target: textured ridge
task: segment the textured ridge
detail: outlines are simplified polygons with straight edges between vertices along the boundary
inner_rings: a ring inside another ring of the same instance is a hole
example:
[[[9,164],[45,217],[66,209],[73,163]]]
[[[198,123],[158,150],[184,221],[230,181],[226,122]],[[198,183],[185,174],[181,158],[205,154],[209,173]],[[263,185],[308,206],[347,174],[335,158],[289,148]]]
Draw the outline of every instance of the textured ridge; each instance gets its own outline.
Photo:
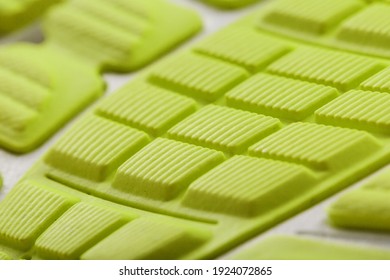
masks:
[[[243,156],[234,156],[201,177],[191,184],[183,200],[183,204],[187,206],[205,210],[221,212],[235,215],[250,216],[257,215],[263,212],[269,211],[281,204],[286,203],[292,198],[298,196],[308,188],[312,182],[311,174],[307,169],[301,166],[285,163],[264,159],[260,159]]]
[[[145,259],[173,259],[177,258],[198,246],[207,239],[208,235],[198,230],[194,231],[189,229],[181,228],[173,224],[143,219],[136,219],[115,232],[102,241],[85,253],[82,257],[84,259],[130,259],[136,260]]]
[[[237,153],[244,152],[248,146],[277,130],[281,127],[281,122],[277,119],[243,111],[214,105],[208,105],[196,113],[190,116],[169,130],[168,135],[173,138],[191,143],[232,153]]]
[[[123,162],[148,142],[148,136],[144,133],[129,127],[98,117],[91,116],[85,119],[63,137],[51,150],[46,157],[46,162],[53,166],[62,170],[87,179],[95,181],[102,181]]]
[[[390,94],[390,67],[387,67],[387,68],[381,71],[375,75],[363,82],[361,84],[362,89],[372,91],[389,92]]]
[[[28,124],[32,122],[37,116],[37,112],[11,99],[6,96],[2,96],[0,92],[0,127],[6,127],[14,131],[24,131],[28,126]],[[17,114],[14,113],[17,112]]]
[[[11,260],[12,258],[7,254],[3,252],[0,252],[0,260]]]
[[[0,203],[0,235],[1,241],[9,244],[17,248],[25,250],[31,247],[36,238],[53,222],[75,202],[69,198],[47,190],[27,182],[16,185],[8,196]]]
[[[338,126],[343,126],[376,132],[390,134],[390,96],[388,93],[384,93],[361,91],[354,90],[346,93],[315,112],[315,117],[317,122]]]
[[[299,120],[306,118],[313,113],[315,109],[323,105],[338,95],[337,90],[333,88],[306,82],[298,81],[291,79],[263,74],[257,74],[241,84],[234,88],[226,94],[226,99],[229,106],[264,114],[288,119]]]
[[[72,259],[79,258],[82,253],[125,223],[123,217],[118,213],[95,206],[84,203],[78,203],[71,208],[45,231],[37,240],[35,246],[39,255],[46,258],[65,259]]]
[[[160,200],[169,200],[175,197],[181,191],[185,188],[195,179],[224,160],[224,157],[222,153],[192,145],[161,138],[158,138],[152,142],[132,157],[120,167],[114,180],[113,187],[138,195]]]
[[[322,34],[328,31],[345,18],[363,7],[363,3],[355,0],[345,0],[341,1],[337,0],[283,0],[277,2],[265,16],[263,20],[268,23],[280,26],[287,29],[292,29],[296,31],[314,34]]]
[[[298,79],[332,86],[344,91],[351,89],[359,85],[363,81],[380,70],[383,66],[379,64],[374,60],[355,55],[334,51],[323,50],[314,48],[300,48],[286,55],[269,66],[268,69],[271,73]]]
[[[98,114],[102,115],[120,122],[146,131],[153,135],[160,135],[173,125],[196,110],[196,103],[192,100],[169,91],[143,83],[141,84],[131,84],[121,89],[118,93],[111,96],[103,103],[97,109]]]
[[[390,7],[388,4],[380,3],[376,3],[371,5],[342,24],[342,25],[337,36],[338,40],[344,41],[363,46],[367,46],[376,48],[389,50],[390,38],[390,19],[389,15],[390,11]]]
[[[289,51],[290,48],[280,42],[264,36],[254,30],[250,30],[242,28],[227,28],[204,40],[200,44],[194,48],[195,51],[221,59],[241,66],[252,72],[259,71],[270,63]]]
[[[273,158],[303,164],[315,169],[334,169],[332,170],[342,169],[350,163],[363,159],[372,153],[378,150],[380,146],[374,137],[367,133],[355,130],[305,123],[293,123],[272,135],[251,146],[249,150],[250,154],[260,156]]]
[[[229,89],[243,80],[248,76],[248,73],[243,69],[218,60],[195,54],[187,53],[169,59],[163,63],[153,68],[149,78],[153,82],[159,85],[196,98],[200,98],[209,101],[214,101]]]

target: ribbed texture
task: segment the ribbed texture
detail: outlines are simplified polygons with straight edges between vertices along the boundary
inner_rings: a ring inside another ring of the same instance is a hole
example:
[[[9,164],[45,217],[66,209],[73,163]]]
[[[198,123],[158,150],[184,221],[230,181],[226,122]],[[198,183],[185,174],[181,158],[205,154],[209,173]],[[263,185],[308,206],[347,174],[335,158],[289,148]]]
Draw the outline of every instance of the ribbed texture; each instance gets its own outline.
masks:
[[[173,198],[181,191],[189,185],[192,181],[223,161],[224,157],[222,153],[208,149],[167,139],[158,138],[136,154],[120,167],[116,175],[113,185],[116,188],[138,195],[160,200],[168,200]]]
[[[208,105],[199,111],[178,124],[168,131],[169,136],[173,138],[191,143],[225,151],[231,153],[239,153],[245,151],[247,147],[264,137],[275,131],[281,127],[281,122],[277,119],[243,111],[214,105]]]
[[[329,169],[346,168],[346,166],[363,158],[376,151],[379,147],[374,137],[367,133],[355,130],[327,126],[307,123],[294,123],[277,132],[249,148],[251,154],[266,157],[289,161],[306,165],[312,168],[319,169]]]
[[[316,120],[322,123],[336,125],[344,126],[376,132],[390,134],[390,95],[387,93],[383,93],[363,91],[352,91],[348,92],[316,111]]]
[[[176,56],[153,68],[150,78],[151,81],[165,87],[167,87],[184,94],[198,98],[205,99],[209,101],[214,101],[225,92],[232,87],[240,82],[248,76],[248,73],[243,69],[218,60],[195,54],[187,53],[187,54]]]
[[[44,102],[47,98],[49,94],[48,90],[39,84],[34,82],[30,79],[23,78],[23,73],[17,73],[7,70],[3,68],[0,68],[0,95],[4,95],[31,108],[35,110],[41,109]]]
[[[227,9],[238,8],[254,3],[259,1],[261,0],[202,0],[203,2]]]
[[[298,79],[332,86],[344,91],[354,88],[370,76],[381,70],[382,66],[375,61],[368,58],[364,58],[360,56],[334,51],[323,50],[314,48],[300,48],[295,51],[287,55],[270,65],[268,69],[271,73]]]
[[[198,52],[212,56],[244,67],[250,71],[258,71],[287,52],[289,48],[280,42],[264,36],[252,29],[238,28],[230,27],[215,34],[201,42],[195,49]]]
[[[276,3],[275,5],[266,15],[264,20],[269,23],[279,25],[284,27],[287,29],[295,29],[302,32],[302,31],[316,34],[321,34],[326,32],[345,18],[359,9],[363,7],[363,3],[355,0],[342,0],[344,1],[336,0],[283,0]]]
[[[77,259],[86,250],[92,246],[125,223],[125,221],[119,213],[84,203],[79,203],[72,207],[41,235],[36,242],[35,246],[39,255],[46,258],[63,259]]]
[[[97,112],[101,115],[146,131],[154,135],[160,135],[173,125],[181,120],[196,110],[196,102],[188,98],[160,88],[141,83],[133,83],[123,88],[117,93],[111,96],[103,103],[98,107]]]
[[[121,0],[100,0],[96,1],[82,0],[70,2],[52,11],[48,16],[46,24],[48,35],[51,39],[55,38],[69,48],[74,48],[82,54],[86,56],[97,56],[98,60],[114,60],[127,59],[135,45],[146,30],[148,26],[147,18],[141,13],[148,13],[143,9],[144,5],[141,0],[132,5],[139,8],[136,10]]]
[[[175,259],[197,246],[203,241],[200,232],[192,232],[179,226],[169,224],[163,221],[159,222],[140,218],[135,220],[124,226],[112,234],[85,253],[81,259],[100,259],[104,260],[109,259],[115,260],[168,259]]]
[[[234,215],[247,216],[252,216],[265,211],[271,211],[281,203],[285,203],[290,199],[297,196],[309,186],[310,182],[308,170],[301,166],[264,159],[260,159],[243,156],[235,156],[215,168],[191,184],[184,198],[183,204],[194,208],[220,212]]]
[[[352,17],[343,23],[337,36],[339,40],[355,43],[364,46],[372,46],[381,49],[385,49],[389,50],[390,46],[390,5],[382,3],[376,3],[371,5],[356,15]]]
[[[39,235],[64,212],[71,206],[71,202],[69,198],[64,197],[59,194],[47,190],[29,183],[26,182],[18,184],[0,204],[0,238],[1,242],[22,250],[27,250],[34,242]]]
[[[37,116],[37,112],[11,99],[6,96],[2,96],[0,92],[0,126],[6,127],[14,131],[20,132],[25,130],[30,122],[34,120]]]
[[[62,138],[51,150],[46,158],[46,162],[53,166],[62,170],[84,178],[96,181],[104,180],[107,175],[148,142],[148,138],[146,134],[135,129],[99,117],[91,116],[80,122]]]
[[[327,103],[338,95],[338,91],[334,88],[296,80],[264,74],[258,74],[236,87],[226,94],[227,104],[233,107],[283,118],[295,120],[300,120],[305,118],[312,114],[314,110]]]
[[[30,82],[37,83],[43,87],[47,88],[51,86],[51,81],[47,73],[42,68],[40,64],[34,63],[33,68],[29,59],[28,55],[21,57],[19,52],[19,56],[16,55],[9,52],[0,52],[0,69],[3,68],[8,71],[12,72],[16,75],[20,75],[29,80]]]
[[[361,83],[361,85],[362,89],[371,91],[375,91],[386,92],[390,93],[390,67],[388,67],[365,81]]]

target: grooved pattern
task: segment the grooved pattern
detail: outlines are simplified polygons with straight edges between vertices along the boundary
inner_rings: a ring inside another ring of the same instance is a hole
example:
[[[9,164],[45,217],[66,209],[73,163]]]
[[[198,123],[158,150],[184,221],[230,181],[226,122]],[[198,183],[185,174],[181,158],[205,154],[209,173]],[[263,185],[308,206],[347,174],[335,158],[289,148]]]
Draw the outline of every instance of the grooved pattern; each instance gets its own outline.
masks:
[[[149,80],[161,86],[172,89],[183,94],[209,101],[214,101],[229,89],[246,78],[248,74],[244,69],[215,59],[191,53],[187,53],[173,57],[152,69]]]
[[[309,170],[304,167],[292,164],[265,159],[260,159],[243,156],[234,156],[201,177],[191,184],[184,198],[183,203],[186,206],[211,211],[221,212],[234,215],[245,216],[252,216],[269,211],[281,204],[286,203],[291,199],[299,195],[311,186],[312,180]]]
[[[14,101],[14,100],[0,94],[0,126],[6,127],[14,131],[19,131],[19,132],[23,131],[27,128],[28,124],[32,122],[37,116],[37,112],[27,107],[20,103]]]
[[[352,91],[348,92],[316,111],[315,115],[316,121],[321,123],[339,126],[343,126],[376,132],[388,134],[390,133],[390,96],[388,93],[384,93],[352,90]]]
[[[384,67],[376,61],[372,59],[350,54],[334,51],[324,50],[316,48],[298,48],[275,62],[268,67],[269,72],[275,74],[316,83],[332,86],[344,91],[357,87],[362,81],[381,70]]]
[[[113,186],[118,189],[137,195],[159,200],[169,200],[173,198],[194,180],[224,160],[223,153],[208,149],[196,146],[162,138],[158,138],[152,142],[132,157],[120,167],[114,180]]]
[[[229,106],[264,114],[294,120],[300,120],[305,118],[312,114],[314,110],[327,103],[338,95],[338,91],[334,88],[296,80],[264,74],[257,74],[233,89],[226,94],[226,101]]]
[[[383,3],[374,3],[363,10],[343,23],[337,35],[338,40],[339,40],[356,44],[363,46],[368,46],[380,49],[389,49],[390,41],[390,19],[389,15],[390,11],[390,5]]]
[[[374,91],[386,92],[390,93],[390,67],[386,68],[375,75],[371,77],[365,81],[361,83],[361,88],[365,90]]]
[[[46,162],[55,167],[71,174],[95,181],[102,181],[125,160],[137,151],[149,141],[148,136],[144,133],[130,127],[98,117],[90,116],[79,123],[60,140],[51,150],[46,157]]]
[[[231,153],[237,153],[244,152],[248,146],[277,130],[281,127],[281,122],[277,119],[243,111],[214,105],[208,105],[196,113],[190,116],[169,130],[168,135],[173,138],[199,145],[220,150]]]
[[[0,204],[0,237],[1,241],[12,246],[22,250],[26,250],[30,248],[38,236],[65,211],[69,208],[74,201],[67,197],[27,182],[17,184]]]
[[[333,127],[308,123],[293,123],[283,129],[253,145],[249,149],[250,154],[257,156],[266,157],[303,164],[315,169],[325,170],[330,169],[336,170],[346,168],[349,164],[354,163],[365,158],[378,150],[380,146],[375,138],[369,134],[364,132],[350,129]]]
[[[188,98],[166,90],[143,83],[131,84],[123,88],[118,92],[110,97],[96,109],[99,114],[120,122],[146,131],[153,135],[159,135],[163,133],[169,128],[196,110],[196,102]]]
[[[39,255],[46,258],[65,259],[74,259],[79,258],[81,254],[102,239],[125,223],[121,214],[113,211],[84,203],[78,203],[71,208],[45,231],[37,240],[35,246]]]
[[[115,259],[119,260],[166,259],[175,259],[195,248],[207,239],[208,235],[201,231],[183,228],[179,225],[171,224],[160,221],[154,221],[140,218],[133,221],[124,226],[112,234],[85,253],[81,259]]]
[[[261,70],[270,63],[289,51],[290,48],[280,42],[267,37],[252,29],[240,28],[228,28],[218,32],[214,35],[209,37],[204,40],[194,48],[195,51],[215,57],[241,66],[252,72]]]

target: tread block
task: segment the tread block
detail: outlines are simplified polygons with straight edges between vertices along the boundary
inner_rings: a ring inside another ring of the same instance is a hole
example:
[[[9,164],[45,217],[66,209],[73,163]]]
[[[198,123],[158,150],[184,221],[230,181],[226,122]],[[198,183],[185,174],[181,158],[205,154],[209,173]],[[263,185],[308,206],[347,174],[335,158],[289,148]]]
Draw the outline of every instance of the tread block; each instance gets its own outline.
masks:
[[[376,61],[371,59],[351,54],[314,48],[298,48],[298,49],[286,55],[269,66],[268,71],[274,74],[326,85],[338,88],[339,90],[346,91],[355,88],[364,80],[380,71],[384,67]]]
[[[152,142],[132,157],[120,167],[114,179],[113,186],[116,188],[136,195],[158,200],[169,200],[175,197],[178,193],[184,189],[194,180],[223,161],[225,156],[220,152],[196,146],[162,138],[158,138]]]
[[[347,193],[339,198],[336,202],[332,204],[328,212],[328,216],[334,225],[342,227],[363,229],[387,231],[390,231],[390,206],[388,202],[390,199],[390,172],[388,171],[375,175],[363,184],[361,188]]]
[[[365,5],[361,1],[355,0],[345,0],[341,1],[337,0],[282,0],[275,3],[262,20],[268,24],[279,26],[286,29],[291,29],[298,32],[302,32],[314,35],[320,35],[327,32],[337,25],[341,21],[357,11]]]
[[[297,122],[289,125],[250,147],[249,152],[251,155],[287,161],[306,165],[313,169],[338,171],[340,169],[344,169],[351,164],[363,159],[373,153],[377,152],[381,146],[374,137],[367,133],[355,130],[307,123],[301,123]]]
[[[183,201],[183,205],[193,208],[241,216],[254,216],[272,210],[281,204],[285,204],[291,199],[299,195],[306,190],[312,185],[313,179],[311,172],[307,168],[297,165],[265,159],[261,159],[244,156],[234,156],[193,182],[186,193]]]
[[[2,96],[0,92],[0,127],[7,128],[13,131],[17,131],[21,132],[25,130],[34,120],[38,115],[36,111],[22,104],[11,99],[6,96]]]
[[[353,90],[344,94],[326,105],[315,112],[315,117],[317,122],[331,125],[347,127],[370,131],[379,133],[390,134],[390,96],[388,93],[384,93]]]
[[[373,91],[386,92],[390,93],[390,67],[386,68],[375,75],[371,77],[365,81],[361,83],[361,88],[364,90]]]
[[[168,135],[173,138],[182,141],[215,149],[224,151],[230,153],[240,153],[245,151],[250,145],[281,128],[281,124],[279,120],[273,118],[239,110],[213,105],[208,105],[196,113],[190,116],[169,130]]]
[[[318,260],[386,260],[390,259],[390,251],[365,247],[361,247],[326,241],[322,241],[309,238],[308,239],[299,237],[278,235],[269,237],[249,248],[243,250],[235,255],[232,256],[232,259],[239,260]]]
[[[195,47],[194,50],[200,53],[215,57],[238,65],[245,68],[249,71],[256,72],[262,69],[289,51],[289,47],[276,40],[274,40],[259,33],[251,29],[230,27],[218,32],[214,35],[207,38]]]
[[[196,98],[204,99],[208,101],[214,101],[232,87],[247,78],[249,74],[243,69],[237,66],[211,58],[197,54],[187,53],[173,57],[154,67],[149,77],[150,81],[166,88],[169,88],[180,93]]]
[[[0,242],[22,250],[26,250],[30,248],[41,233],[52,223],[77,201],[76,200],[62,194],[50,191],[44,188],[29,182],[23,182],[15,186],[12,190],[0,204]]]
[[[75,259],[79,258],[81,254],[101,240],[109,234],[127,222],[120,213],[93,205],[85,203],[78,203],[71,208],[47,229],[37,240],[35,245],[38,255],[45,258],[53,259]]]
[[[149,139],[146,134],[133,128],[98,117],[90,116],[78,123],[78,124],[62,138],[54,146],[47,155],[45,159],[46,163],[66,172],[94,181],[102,181],[113,171],[128,158],[148,143]]]
[[[154,221],[140,218],[129,223],[113,233],[89,250],[82,256],[82,259],[122,260],[163,259],[176,259],[184,254],[189,252],[199,246],[209,238],[208,233],[203,231],[184,228],[179,225],[165,223],[161,221]]]
[[[342,24],[337,35],[337,39],[346,42],[359,45],[363,47],[372,47],[380,49],[389,49],[390,41],[390,19],[389,15],[390,11],[390,5],[383,3],[374,3],[355,15],[351,17]]]
[[[296,80],[264,74],[257,74],[228,92],[225,96],[228,106],[237,108],[254,112],[292,120],[301,120],[311,115],[314,111],[334,98],[338,96],[338,91],[334,88]]]
[[[65,47],[95,63],[100,65],[104,70],[125,71],[133,70],[142,66],[159,56],[198,31],[201,26],[201,22],[197,14],[191,10],[174,5],[162,0],[151,1],[136,0],[131,2],[124,0],[97,0],[93,2],[85,0],[69,1],[57,8],[50,11],[44,25],[45,33],[50,41]]]
[[[130,84],[126,86],[113,95],[107,98],[105,102],[100,105],[97,109],[98,114],[136,128],[144,130],[155,136],[163,134],[165,131],[196,110],[196,101],[169,91],[142,83],[138,84]]]

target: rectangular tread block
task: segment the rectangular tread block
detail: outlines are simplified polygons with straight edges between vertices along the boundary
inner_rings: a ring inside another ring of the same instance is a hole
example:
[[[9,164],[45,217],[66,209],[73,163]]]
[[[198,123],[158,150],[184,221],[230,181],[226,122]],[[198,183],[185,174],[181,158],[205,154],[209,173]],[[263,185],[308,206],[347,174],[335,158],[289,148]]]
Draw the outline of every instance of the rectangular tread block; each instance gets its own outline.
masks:
[[[132,157],[119,168],[113,183],[114,187],[123,191],[157,200],[169,200],[173,198],[190,184],[194,180],[223,161],[224,157],[223,153],[209,149],[162,138],[158,138],[152,142]]]
[[[267,12],[262,20],[267,24],[274,25],[289,30],[306,33],[310,35],[320,35],[329,31],[338,24],[338,23],[364,6],[363,2],[358,0],[345,0],[341,1],[337,0],[282,0],[276,2],[272,8]]]
[[[98,114],[125,124],[145,131],[156,136],[163,134],[169,128],[196,110],[196,102],[191,99],[166,90],[143,83],[135,83],[124,87],[115,94],[107,98],[105,102],[100,105],[97,109]]]
[[[366,247],[362,247],[333,242],[317,240],[315,239],[291,236],[275,235],[267,238],[247,249],[245,249],[231,257],[231,259],[238,260],[390,260],[390,251]]]
[[[351,191],[343,195],[335,202],[330,206],[328,213],[329,218],[333,224],[339,227],[354,228],[368,230],[390,231],[390,170],[386,168],[386,171],[375,175],[365,182],[361,188],[356,190]]]
[[[345,168],[351,164],[363,159],[369,155],[378,151],[381,147],[378,141],[374,137],[367,133],[361,131],[349,129],[306,123],[293,123],[255,144],[248,149],[251,155],[270,158],[303,164],[314,169],[323,170],[331,170],[335,171]]]
[[[18,249],[25,250],[30,248],[41,233],[52,223],[77,201],[76,200],[62,194],[50,191],[32,183],[25,182],[17,185],[13,189],[9,194],[0,204],[0,242]]]
[[[315,118],[317,122],[325,124],[354,128],[362,130],[367,130],[371,132],[390,134],[390,94],[386,93],[373,92],[356,90],[349,91],[326,105],[315,112]]]
[[[193,208],[210,211],[248,217],[253,216],[270,211],[279,205],[287,203],[289,200],[301,194],[311,186],[314,180],[311,171],[303,166],[266,159],[261,159],[244,156],[234,156],[193,182],[184,196],[183,205]]]
[[[249,74],[244,69],[216,59],[197,54],[187,53],[173,57],[154,67],[149,76],[150,81],[161,86],[195,98],[203,99],[209,101],[214,101],[232,87],[247,78]]]
[[[338,92],[335,88],[282,77],[274,76],[267,74],[257,74],[234,88],[225,95],[228,106],[259,113],[292,120],[301,120],[311,115],[315,110],[338,96]]]
[[[328,85],[339,89],[345,91],[355,88],[364,80],[380,71],[384,66],[372,59],[346,53],[315,48],[300,48],[288,54],[275,62],[268,67],[268,71],[274,74],[311,82]]]
[[[102,181],[124,161],[148,143],[149,139],[145,133],[118,123],[98,117],[90,116],[79,123],[56,144],[54,146],[47,155],[45,160],[49,164],[63,171],[94,181]]]
[[[78,1],[69,1],[58,8],[51,10],[44,23],[45,35],[51,43],[58,44],[73,52],[86,58],[105,70],[128,71],[136,69],[155,59],[174,47],[200,30],[202,23],[197,13],[189,9],[161,0],[150,1],[136,0],[131,1],[123,0],[96,0],[92,3],[88,0],[80,0]]]
[[[281,56],[289,51],[289,47],[278,41],[265,36],[255,30],[244,28],[238,28],[230,27],[218,32],[214,35],[207,38],[197,45],[194,49],[197,52],[211,56],[242,66],[251,72],[259,71]]]
[[[109,234],[117,229],[126,223],[125,219],[120,213],[94,205],[83,203],[78,203],[71,208],[56,221],[36,240],[35,248],[39,256],[50,259],[75,259],[79,258],[81,254],[101,240]]]
[[[198,229],[191,229],[183,227],[179,225],[166,223],[162,221],[154,221],[140,218],[129,223],[113,233],[82,255],[82,259],[107,260],[135,260],[172,259],[177,259],[182,255],[189,252],[199,246],[209,238],[209,234]]]
[[[169,130],[168,135],[172,138],[190,143],[224,151],[232,154],[244,152],[250,145],[281,128],[281,122],[277,119],[239,110],[213,105],[208,105],[196,113],[190,116]]]
[[[388,67],[383,70],[379,72],[375,75],[364,81],[360,85],[363,90],[374,91],[385,92],[390,93],[390,67]]]
[[[383,3],[374,3],[355,15],[351,17],[342,24],[337,35],[337,39],[341,41],[357,45],[363,48],[367,47],[379,50],[390,50],[390,19],[389,15],[390,11],[390,5]]]

